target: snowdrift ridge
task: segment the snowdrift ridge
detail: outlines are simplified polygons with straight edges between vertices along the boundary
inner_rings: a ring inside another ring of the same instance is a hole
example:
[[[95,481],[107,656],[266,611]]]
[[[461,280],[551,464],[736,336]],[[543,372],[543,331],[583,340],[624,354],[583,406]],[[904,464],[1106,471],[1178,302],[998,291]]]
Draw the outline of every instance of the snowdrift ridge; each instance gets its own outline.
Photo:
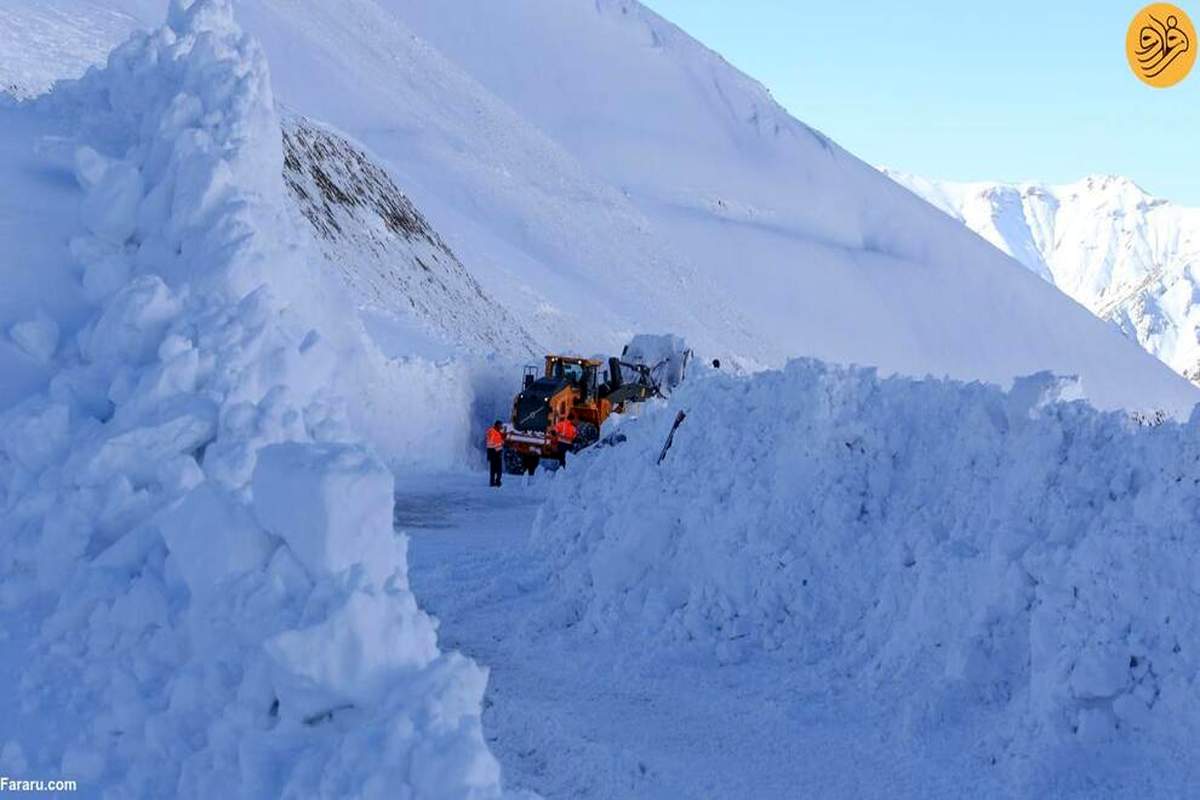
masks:
[[[647,637],[664,646],[705,648],[727,662],[774,650],[827,673],[834,684],[861,679],[872,687],[912,693],[904,702],[945,709],[947,696],[1009,716],[1018,742],[1080,738],[1134,742],[1190,741],[1200,718],[1195,684],[1200,654],[1191,644],[1200,632],[1197,537],[1200,526],[1200,444],[1195,423],[1144,424],[1067,399],[1076,391],[1071,381],[1042,374],[1020,379],[1012,390],[943,380],[881,379],[871,370],[837,368],[798,360],[782,370],[739,379],[716,375],[686,384],[665,407],[622,429],[629,440],[576,461],[540,516],[534,536],[550,559],[569,618],[603,635]],[[655,463],[676,407],[689,411],[662,466]]]

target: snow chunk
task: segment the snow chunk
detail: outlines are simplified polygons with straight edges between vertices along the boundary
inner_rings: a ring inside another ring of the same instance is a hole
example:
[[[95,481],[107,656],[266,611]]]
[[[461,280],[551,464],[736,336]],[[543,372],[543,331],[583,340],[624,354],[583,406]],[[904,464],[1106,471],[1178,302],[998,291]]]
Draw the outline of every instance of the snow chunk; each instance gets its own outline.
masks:
[[[23,468],[32,473],[37,473],[68,446],[70,427],[70,409],[62,403],[32,403],[12,415],[12,424],[0,427],[0,448]]]
[[[49,362],[58,348],[59,330],[57,323],[42,311],[34,319],[16,323],[10,329],[9,334],[13,341],[30,357],[42,363]]]
[[[193,598],[203,603],[229,577],[262,568],[273,550],[272,543],[255,522],[249,510],[208,483],[195,489],[159,517],[158,525],[170,554],[168,564],[183,578]]]
[[[403,670],[424,668],[438,656],[435,630],[429,618],[419,613],[410,594],[381,589],[377,592],[356,592],[335,612],[319,624],[304,629],[285,631],[266,642],[266,648],[286,674],[302,680],[283,682],[281,693],[286,709],[306,715],[315,710],[309,705],[310,687],[316,687],[361,704],[377,699]]]
[[[83,146],[76,151],[76,176],[86,195],[81,207],[83,223],[97,238],[115,245],[123,244],[132,237],[137,227],[137,218],[144,192],[143,178],[136,166],[120,161],[107,159],[88,146]]]
[[[1085,700],[1111,698],[1130,684],[1129,654],[1112,648],[1105,649],[1091,649],[1082,654],[1070,675],[1070,684],[1075,697]]]
[[[125,475],[143,483],[162,478],[162,466],[174,461],[177,457],[191,455],[212,439],[216,428],[216,408],[203,398],[196,398],[175,407],[167,406],[161,409],[158,414],[129,429],[118,432],[102,442],[94,452],[84,456],[77,472],[79,481],[98,485],[117,475]]]
[[[81,350],[89,360],[117,362],[129,360],[138,365],[154,356],[167,325],[181,311],[181,303],[158,275],[144,275],[135,279],[119,292],[105,308],[90,331],[82,337]]]
[[[406,558],[393,530],[393,476],[381,462],[359,447],[333,444],[303,445],[287,443],[267,447],[259,453],[252,484],[255,515],[266,530],[285,540],[313,578],[331,575],[361,564],[371,578],[379,584],[396,575],[405,586]]]

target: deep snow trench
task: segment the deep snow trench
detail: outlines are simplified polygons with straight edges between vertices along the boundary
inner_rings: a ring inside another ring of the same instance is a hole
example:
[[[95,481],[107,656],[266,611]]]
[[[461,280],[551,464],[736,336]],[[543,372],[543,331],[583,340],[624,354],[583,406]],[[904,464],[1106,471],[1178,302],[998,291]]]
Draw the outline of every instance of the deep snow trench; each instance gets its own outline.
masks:
[[[1188,746],[1198,737],[1195,642],[1200,636],[1196,548],[1200,416],[1147,430],[1074,403],[1034,416],[1040,397],[976,384],[888,379],[808,362],[746,380],[708,375],[674,396],[694,413],[660,470],[661,418],[648,411],[621,447],[583,453],[566,472],[489,490],[480,471],[431,472],[473,451],[491,394],[512,398],[501,359],[480,367],[405,357],[400,334],[379,342],[289,216],[279,119],[264,54],[233,22],[231,0],[173,0],[168,26],[132,38],[101,68],[30,103],[0,108],[0,286],[0,644],[0,763],[0,773],[76,777],[86,797],[502,797],[500,781],[553,798],[1024,797],[1195,796]],[[1072,309],[1084,343],[1044,362],[1040,325],[980,338],[987,346],[905,349],[921,308],[976,316],[979,308],[1065,309],[1032,278],[1007,288],[966,272],[963,297],[933,293],[851,338],[820,330],[827,359],[878,350],[897,366],[991,362],[1000,375],[1024,364],[1103,363],[1101,389],[1189,401],[1195,391]],[[595,244],[580,265],[619,312],[675,326],[649,293],[588,265],[639,264],[645,242],[629,232],[634,208],[568,165],[544,174],[538,145],[525,173],[598,201],[605,220],[521,190],[475,194],[487,215],[528,202],[522,230],[576,246],[577,218]],[[451,175],[437,147],[412,150],[418,188]],[[853,297],[864,271],[805,298]],[[925,286],[871,258],[881,286]],[[881,215],[888,207],[864,190],[841,199]],[[1129,368],[1109,369],[1108,339],[1123,345]],[[896,234],[886,213],[865,232]],[[494,231],[475,239],[476,253],[495,244]]]
[[[1198,775],[1181,750],[1195,738],[1195,544],[1200,463],[1196,423],[1146,422],[1072,401],[1074,381],[1041,374],[1019,379],[1013,389],[943,380],[913,380],[801,360],[781,370],[742,378],[710,372],[693,375],[667,402],[648,404],[620,425],[621,436],[577,455],[567,469],[487,489],[482,473],[400,479],[396,525],[412,542],[410,577],[415,595],[440,621],[439,640],[489,668],[483,731],[511,786],[553,797],[1045,797],[1194,796]],[[659,454],[677,408],[689,411],[666,459]]]
[[[500,490],[489,489],[483,472],[398,477],[396,523],[410,538],[410,584],[423,606],[440,621],[439,639],[444,649],[460,651],[490,669],[483,721],[488,747],[500,759],[507,788],[533,790],[548,798],[1006,797],[1100,797],[1139,783],[1132,765],[1123,763],[1119,753],[1101,770],[1083,749],[1066,752],[1053,768],[995,763],[987,741],[998,720],[984,713],[940,730],[895,715],[907,686],[867,693],[830,685],[819,672],[783,655],[766,654],[739,664],[720,665],[703,652],[658,649],[634,638],[597,638],[556,617],[546,564],[529,545],[529,533],[539,508],[559,479],[543,473],[530,485],[510,478]]]

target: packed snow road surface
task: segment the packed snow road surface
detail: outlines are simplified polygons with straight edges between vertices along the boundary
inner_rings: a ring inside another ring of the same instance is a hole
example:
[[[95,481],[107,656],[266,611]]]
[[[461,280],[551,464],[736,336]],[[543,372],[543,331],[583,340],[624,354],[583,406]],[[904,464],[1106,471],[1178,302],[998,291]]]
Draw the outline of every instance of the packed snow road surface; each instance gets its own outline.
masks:
[[[1195,586],[1200,442],[1192,422],[1141,421],[1073,401],[1075,382],[1043,374],[1021,378],[1011,390],[944,380],[881,379],[873,372],[798,360],[783,370],[742,378],[706,373],[622,425],[623,443],[582,452],[566,470],[487,489],[482,474],[402,483],[396,515],[412,540],[412,590],[441,622],[441,640],[490,668],[484,733],[512,783],[554,797],[1045,797],[1190,796],[1199,776],[1179,748],[1196,737],[1194,642],[1200,619]],[[656,463],[677,407],[689,412],[665,461]]]
[[[561,478],[542,473],[530,484],[509,477],[500,490],[487,488],[485,472],[401,477],[397,484],[396,522],[410,539],[410,582],[421,603],[440,621],[439,641],[490,668],[484,715],[485,738],[502,764],[506,785],[553,798],[641,798],[946,797],[1033,797],[1052,784],[1060,796],[1081,796],[1119,781],[1120,765],[1098,784],[1082,773],[1074,787],[1037,768],[1013,784],[1011,773],[998,769],[986,744],[996,718],[982,713],[941,729],[896,714],[908,686],[885,686],[869,692],[829,682],[825,674],[793,656],[777,653],[722,665],[701,647],[668,650],[632,637],[598,637],[557,614],[547,564],[529,545],[529,531],[547,495],[561,493]]]

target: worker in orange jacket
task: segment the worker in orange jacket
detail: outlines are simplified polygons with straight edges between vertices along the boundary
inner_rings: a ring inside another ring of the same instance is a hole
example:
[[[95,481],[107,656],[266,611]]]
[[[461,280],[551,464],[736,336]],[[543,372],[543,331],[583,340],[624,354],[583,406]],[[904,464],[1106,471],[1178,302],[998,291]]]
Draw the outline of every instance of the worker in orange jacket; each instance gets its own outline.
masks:
[[[489,487],[500,487],[503,470],[503,451],[505,440],[501,422],[497,419],[486,433],[486,449],[489,468]]]
[[[558,441],[558,458],[562,467],[566,467],[566,459],[567,453],[571,448],[577,435],[577,429],[573,421],[573,413],[558,420],[555,424],[553,428],[554,433]]]

